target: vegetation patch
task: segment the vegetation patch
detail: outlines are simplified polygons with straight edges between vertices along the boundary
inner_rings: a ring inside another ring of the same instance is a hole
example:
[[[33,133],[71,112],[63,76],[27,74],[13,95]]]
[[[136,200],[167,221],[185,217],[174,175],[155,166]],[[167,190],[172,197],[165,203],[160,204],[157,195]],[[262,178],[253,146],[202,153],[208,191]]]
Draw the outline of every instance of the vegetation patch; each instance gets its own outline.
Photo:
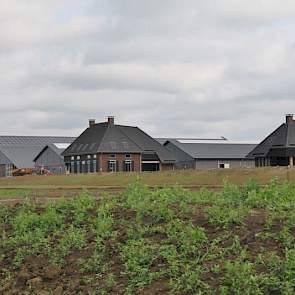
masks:
[[[204,189],[194,192],[188,191],[178,186],[150,189],[139,181],[133,182],[120,196],[105,195],[99,199],[94,198],[89,192],[84,191],[73,199],[66,200],[62,198],[53,203],[39,204],[29,199],[21,204],[9,205],[0,204],[0,294],[295,294],[295,187],[290,183],[280,184],[277,179],[273,179],[265,186],[261,186],[251,180],[240,187],[224,181],[222,191],[211,191]]]

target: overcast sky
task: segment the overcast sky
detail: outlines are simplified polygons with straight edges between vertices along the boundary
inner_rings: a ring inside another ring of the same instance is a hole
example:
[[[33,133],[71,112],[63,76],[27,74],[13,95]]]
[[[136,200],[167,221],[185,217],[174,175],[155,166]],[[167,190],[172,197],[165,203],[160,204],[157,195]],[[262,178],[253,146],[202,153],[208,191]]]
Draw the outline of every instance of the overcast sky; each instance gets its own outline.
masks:
[[[1,0],[0,5],[0,134],[35,135],[63,135],[76,136],[87,126],[89,117],[102,121],[109,115],[115,115],[117,124],[136,125],[153,136],[168,137],[210,137],[223,136],[235,140],[260,140],[285,120],[284,115],[295,110],[295,0],[104,0]]]

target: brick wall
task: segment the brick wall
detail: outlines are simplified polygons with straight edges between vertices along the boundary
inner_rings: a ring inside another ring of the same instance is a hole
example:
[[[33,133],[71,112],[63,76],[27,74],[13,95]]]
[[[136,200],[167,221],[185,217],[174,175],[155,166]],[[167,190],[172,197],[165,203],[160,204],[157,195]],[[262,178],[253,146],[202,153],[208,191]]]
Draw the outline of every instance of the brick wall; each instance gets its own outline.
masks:
[[[103,172],[108,172],[108,164],[110,160],[114,160],[118,161],[119,167],[119,171],[122,172],[123,170],[123,164],[126,159],[125,156],[127,154],[115,154],[116,156],[116,158],[110,158],[110,154],[99,154],[98,159],[99,159],[100,171]],[[130,161],[131,159],[134,163],[134,171],[139,172],[141,171],[141,155],[139,154],[130,154],[131,156]]]

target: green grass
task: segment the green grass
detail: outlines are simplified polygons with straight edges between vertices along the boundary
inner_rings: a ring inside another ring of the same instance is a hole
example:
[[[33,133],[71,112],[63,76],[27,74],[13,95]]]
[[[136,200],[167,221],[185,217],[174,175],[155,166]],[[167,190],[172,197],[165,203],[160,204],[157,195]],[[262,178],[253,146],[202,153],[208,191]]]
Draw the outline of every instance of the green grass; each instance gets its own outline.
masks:
[[[0,187],[0,199],[3,198],[7,199],[8,198],[14,198],[16,197],[21,198],[25,198],[31,196],[31,190],[25,189],[1,189]]]
[[[129,185],[124,192],[116,196],[106,195],[96,201],[86,190],[71,200],[61,199],[57,202],[40,205],[29,200],[17,205],[0,205],[0,293],[8,292],[38,294],[42,292],[55,293],[57,288],[61,288],[65,294],[153,294],[157,292],[164,294],[295,294],[295,186],[291,183],[282,183],[277,179],[272,179],[266,186],[260,186],[257,182],[249,181],[239,186],[224,181],[222,190],[212,191],[204,189],[197,191],[188,191],[179,186],[151,189],[138,180]]]

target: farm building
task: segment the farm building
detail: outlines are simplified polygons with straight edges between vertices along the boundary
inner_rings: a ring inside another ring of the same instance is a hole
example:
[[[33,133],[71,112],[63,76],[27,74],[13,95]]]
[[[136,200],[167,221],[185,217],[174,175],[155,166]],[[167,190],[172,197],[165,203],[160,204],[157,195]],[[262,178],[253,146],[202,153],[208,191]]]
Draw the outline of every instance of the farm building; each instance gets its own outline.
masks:
[[[66,167],[65,165],[63,156],[61,155],[64,150],[71,144],[69,143],[53,143],[45,146],[38,154],[34,159],[35,164],[35,168],[41,170],[45,169],[49,171],[54,174],[64,174],[66,171]]]
[[[292,113],[286,116],[286,122],[282,124],[250,152],[248,156],[255,159],[255,163],[256,167],[269,166],[294,166],[295,148],[295,121]]]
[[[54,143],[70,143],[75,139],[71,137],[59,137],[37,136],[0,136],[0,177],[4,177],[12,175],[13,170],[17,169],[28,168],[34,168],[34,159],[37,155],[46,145]]]
[[[176,138],[172,139],[158,139],[176,158],[175,167],[177,169],[206,169],[229,168],[249,168],[254,167],[254,159],[246,157],[251,150],[256,146],[256,144],[240,143],[236,143],[229,141],[224,138],[216,139],[179,139]]]
[[[137,127],[118,125],[114,123],[114,117],[108,117],[108,121],[101,123],[95,123],[95,120],[89,120],[89,126],[62,154],[64,157],[68,173],[91,173],[100,171],[105,172],[130,171],[147,171],[170,170],[174,169],[174,164],[175,160],[173,155],[164,147],[161,144]]]

